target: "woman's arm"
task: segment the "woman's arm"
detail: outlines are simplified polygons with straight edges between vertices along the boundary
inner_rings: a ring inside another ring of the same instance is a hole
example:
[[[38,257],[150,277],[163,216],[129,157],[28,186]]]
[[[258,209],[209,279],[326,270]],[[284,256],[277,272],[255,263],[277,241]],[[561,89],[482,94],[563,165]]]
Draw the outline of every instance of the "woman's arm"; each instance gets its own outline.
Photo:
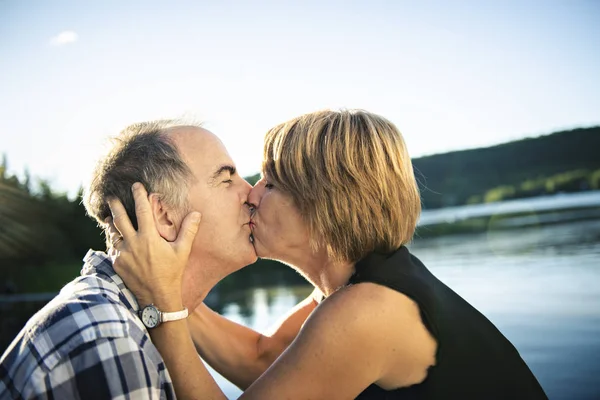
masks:
[[[187,320],[182,320],[166,322],[153,329],[149,330],[153,344],[157,347],[163,358],[173,382],[174,388],[178,399],[205,399],[209,400],[216,399],[226,399],[226,397],[195,351],[189,331]],[[162,302],[156,299],[155,304],[161,309],[180,309],[168,302]]]
[[[304,322],[317,305],[314,293],[297,305],[265,334],[262,334],[228,319],[215,312],[202,303],[189,318],[188,323],[194,344],[198,352],[207,363],[227,379],[243,390],[249,387],[258,377],[264,373],[289,345],[293,341]]]
[[[197,212],[188,214],[183,221],[177,239],[173,242],[167,242],[157,233],[147,193],[143,185],[136,183],[132,188],[135,201],[138,230],[134,228],[121,202],[116,197],[108,200],[113,217],[113,223],[124,239],[111,250],[114,269],[136,296],[139,304],[153,304],[162,311],[171,312],[182,310],[183,306],[181,294],[182,278],[201,217]],[[166,322],[149,330],[153,342],[161,353],[173,382],[174,388],[178,398],[187,399],[227,399],[224,395],[196,353],[190,334],[187,319]]]

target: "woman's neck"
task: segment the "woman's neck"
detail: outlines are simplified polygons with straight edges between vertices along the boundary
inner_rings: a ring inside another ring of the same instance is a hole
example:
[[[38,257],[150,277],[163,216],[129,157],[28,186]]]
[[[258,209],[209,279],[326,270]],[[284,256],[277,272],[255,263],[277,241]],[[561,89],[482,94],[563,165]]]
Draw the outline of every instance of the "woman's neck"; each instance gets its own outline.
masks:
[[[354,272],[354,263],[334,261],[328,256],[326,250],[321,252],[309,254],[296,262],[292,267],[300,273],[310,282],[316,287],[327,297],[336,291],[341,287],[345,286]]]

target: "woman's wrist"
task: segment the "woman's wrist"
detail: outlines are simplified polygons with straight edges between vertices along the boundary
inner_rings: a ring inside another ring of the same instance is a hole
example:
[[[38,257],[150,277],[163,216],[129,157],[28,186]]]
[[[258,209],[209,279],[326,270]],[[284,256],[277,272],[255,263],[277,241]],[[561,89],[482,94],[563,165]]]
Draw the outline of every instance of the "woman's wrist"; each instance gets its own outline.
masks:
[[[145,295],[138,298],[138,302],[141,308],[146,306],[152,304],[156,307],[163,312],[173,312],[183,310],[183,304],[181,294],[178,290],[177,292]]]

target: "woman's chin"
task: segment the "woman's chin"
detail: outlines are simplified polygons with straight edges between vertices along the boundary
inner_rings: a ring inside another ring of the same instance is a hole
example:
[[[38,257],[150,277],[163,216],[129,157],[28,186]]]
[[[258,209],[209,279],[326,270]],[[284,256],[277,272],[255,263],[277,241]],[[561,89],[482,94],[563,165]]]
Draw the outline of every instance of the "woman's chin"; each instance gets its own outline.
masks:
[[[257,246],[255,243],[255,248],[257,257],[260,258],[271,258],[271,253],[259,245]]]
[[[266,248],[254,235],[253,245],[256,252],[257,257],[260,258],[271,258],[272,256],[272,252],[270,252],[268,248]]]

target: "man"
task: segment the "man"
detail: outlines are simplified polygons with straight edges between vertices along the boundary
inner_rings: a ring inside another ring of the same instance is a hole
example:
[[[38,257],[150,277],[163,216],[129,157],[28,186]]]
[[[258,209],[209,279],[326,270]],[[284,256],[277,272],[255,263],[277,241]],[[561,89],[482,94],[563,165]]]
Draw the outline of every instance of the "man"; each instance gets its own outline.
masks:
[[[188,310],[196,309],[210,288],[227,275],[255,261],[257,256],[250,241],[249,212],[246,203],[251,186],[237,174],[235,166],[225,148],[216,136],[198,126],[179,125],[171,120],[132,125],[120,133],[108,155],[97,165],[84,199],[87,212],[101,224],[111,215],[106,201],[115,197],[122,201],[131,220],[135,222],[132,183],[141,182],[147,188],[154,218],[161,236],[168,241],[175,241],[180,230],[188,235],[195,235],[184,277],[183,310],[158,310],[150,304],[140,304],[113,269],[110,257],[106,253],[90,250],[84,259],[85,263],[80,276],[65,286],[53,300],[31,318],[0,359],[0,399],[17,398],[93,399],[126,398],[162,399],[175,397],[172,381],[161,356],[150,340],[148,331],[163,321],[185,318]],[[201,212],[200,216],[184,218],[191,211]],[[121,240],[112,236],[113,244]]]

